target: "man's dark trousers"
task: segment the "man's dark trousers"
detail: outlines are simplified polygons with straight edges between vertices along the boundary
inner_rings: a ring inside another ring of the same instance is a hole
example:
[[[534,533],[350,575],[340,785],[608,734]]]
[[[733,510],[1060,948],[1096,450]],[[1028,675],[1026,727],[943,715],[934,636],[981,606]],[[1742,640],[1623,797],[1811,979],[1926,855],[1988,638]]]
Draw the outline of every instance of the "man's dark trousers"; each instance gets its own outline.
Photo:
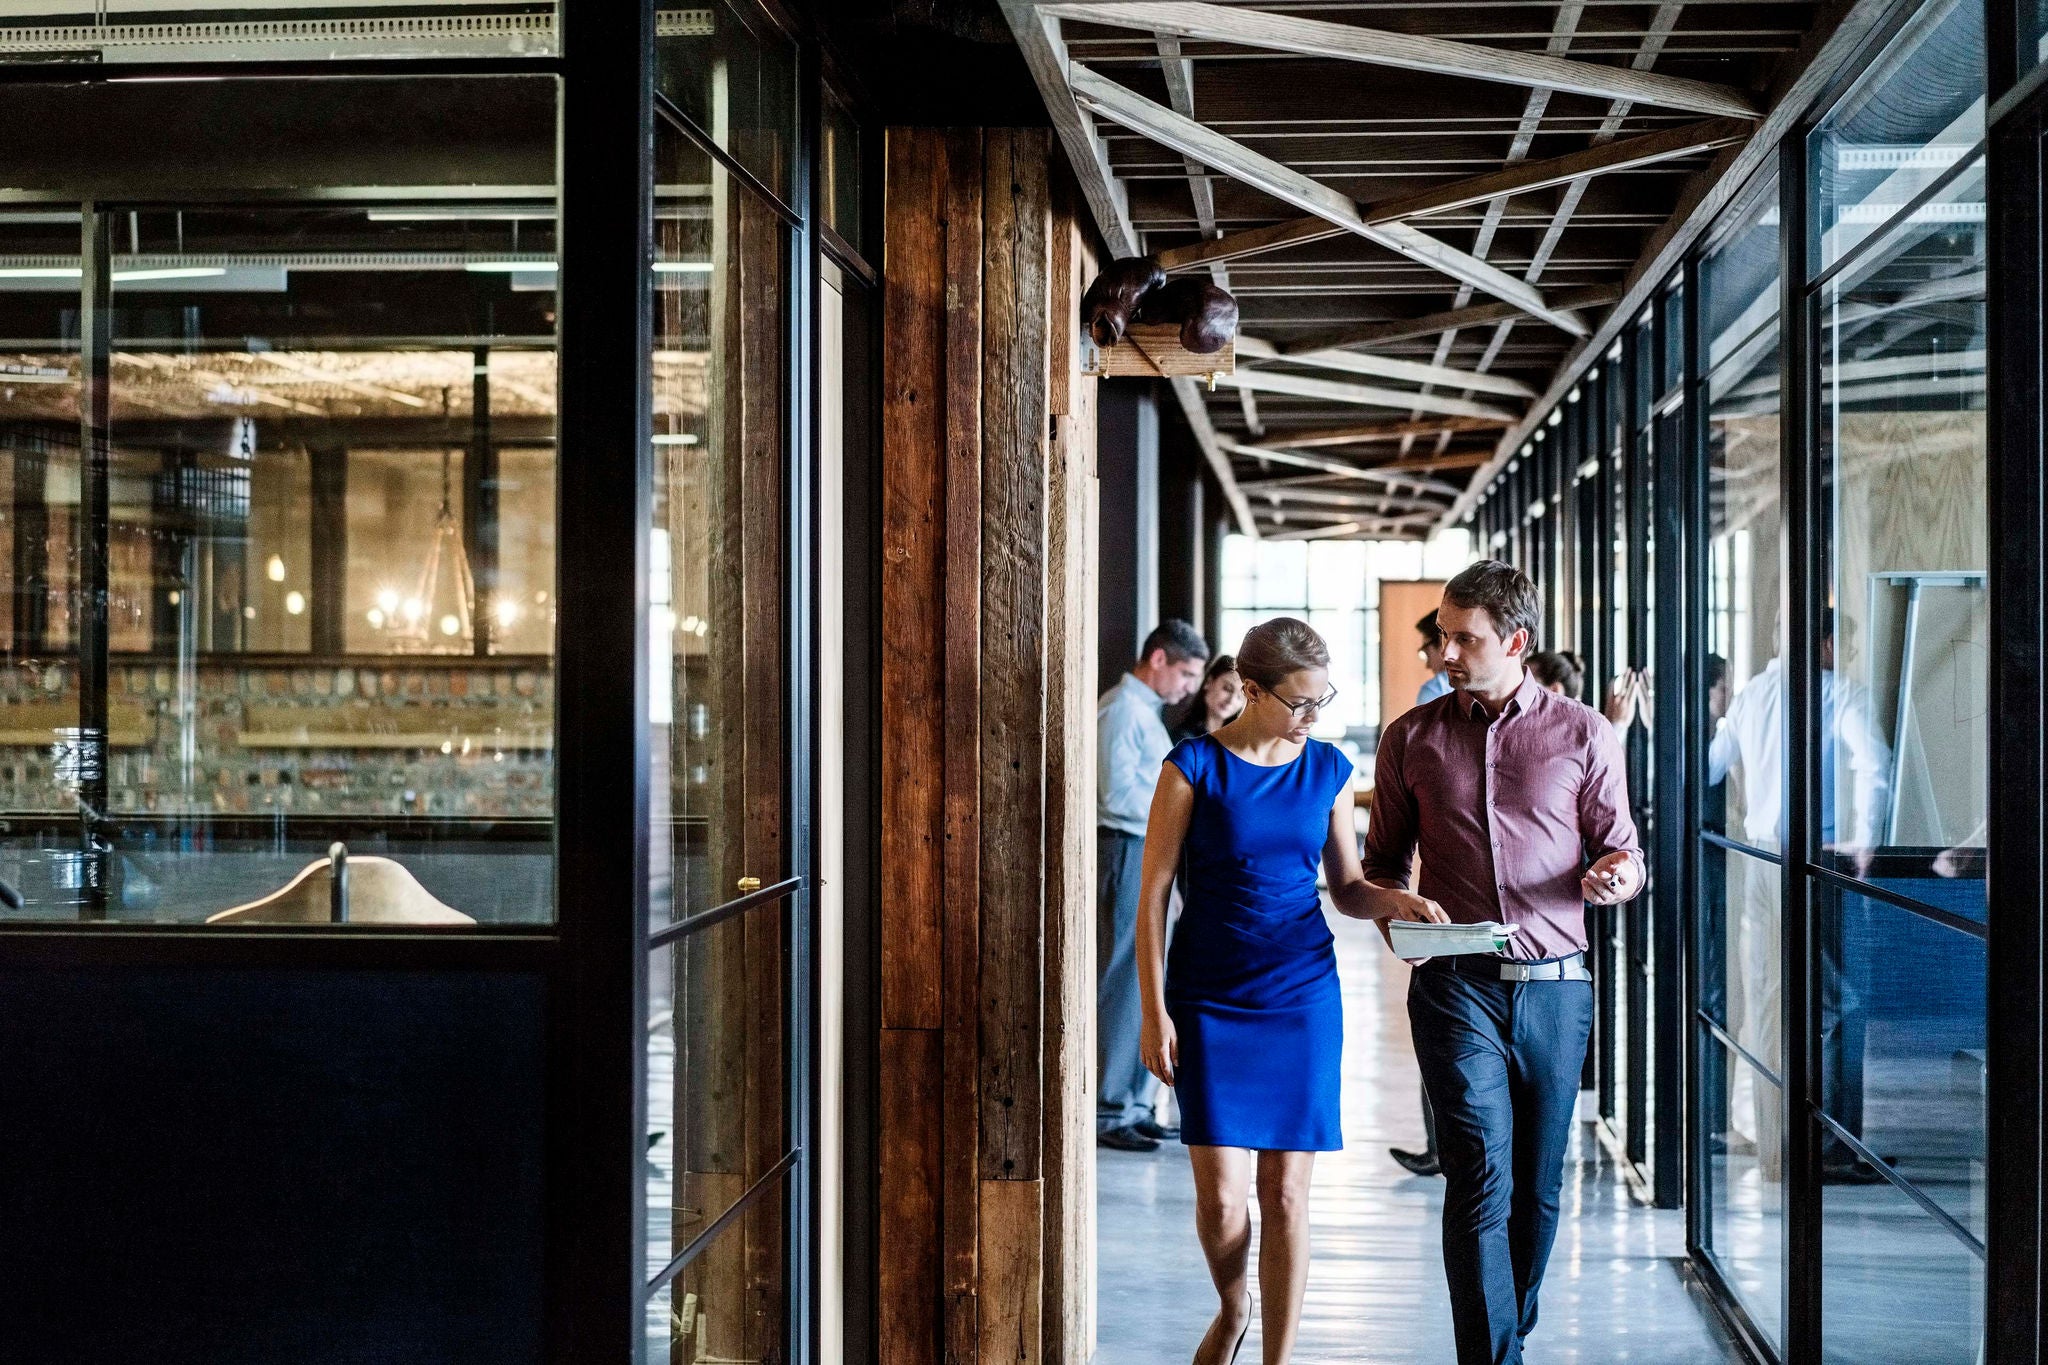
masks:
[[[1523,1340],[1536,1326],[1538,1291],[1557,1228],[1564,1158],[1572,1130],[1593,1012],[1591,983],[1559,980],[1510,983],[1458,968],[1442,958],[1419,966],[1411,980],[1408,1003],[1414,1047],[1435,1113],[1439,1156],[1446,1185],[1442,1240],[1459,1365],[1520,1365]]]

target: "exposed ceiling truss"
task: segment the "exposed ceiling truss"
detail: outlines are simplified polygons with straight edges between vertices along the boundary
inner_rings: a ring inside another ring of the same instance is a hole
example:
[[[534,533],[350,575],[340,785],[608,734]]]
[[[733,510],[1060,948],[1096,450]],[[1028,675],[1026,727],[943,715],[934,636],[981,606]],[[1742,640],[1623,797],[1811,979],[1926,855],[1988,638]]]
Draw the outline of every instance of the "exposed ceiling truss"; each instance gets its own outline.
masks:
[[[1713,183],[1736,165],[1793,71],[1812,59],[1817,4],[1772,3],[1745,33],[1703,5],[1558,0],[1494,6],[1338,5],[1284,13],[1254,5],[1106,0],[1002,0],[1093,213],[1114,255],[1151,252],[1171,271],[1204,270],[1238,297],[1244,316],[1236,371],[1212,390],[1180,380],[1174,390],[1242,531],[1294,536],[1414,535],[1456,520],[1569,368],[1609,333],[1610,314]]]

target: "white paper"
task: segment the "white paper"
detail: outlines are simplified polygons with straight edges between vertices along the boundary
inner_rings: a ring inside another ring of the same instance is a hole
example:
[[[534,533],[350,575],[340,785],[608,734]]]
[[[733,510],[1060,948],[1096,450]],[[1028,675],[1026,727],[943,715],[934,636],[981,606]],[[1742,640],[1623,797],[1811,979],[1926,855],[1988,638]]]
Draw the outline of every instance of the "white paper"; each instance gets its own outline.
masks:
[[[1392,950],[1405,960],[1438,956],[1472,954],[1495,954],[1503,951],[1519,927],[1490,921],[1473,924],[1440,924],[1393,920],[1389,925]]]

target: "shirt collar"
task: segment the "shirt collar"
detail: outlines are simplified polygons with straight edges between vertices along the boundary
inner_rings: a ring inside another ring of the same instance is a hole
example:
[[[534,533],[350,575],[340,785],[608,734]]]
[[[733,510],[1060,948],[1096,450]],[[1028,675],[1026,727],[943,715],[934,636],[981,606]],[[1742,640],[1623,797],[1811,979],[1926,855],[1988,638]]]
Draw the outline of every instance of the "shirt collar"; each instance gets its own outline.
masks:
[[[1529,711],[1546,691],[1533,675],[1525,669],[1521,683],[1509,699],[1502,712],[1503,717]],[[1491,722],[1483,703],[1469,694],[1460,693],[1462,708],[1468,717]]]
[[[1163,710],[1164,704],[1163,698],[1154,690],[1133,674],[1125,672],[1122,681],[1126,688],[1136,697],[1156,709]]]

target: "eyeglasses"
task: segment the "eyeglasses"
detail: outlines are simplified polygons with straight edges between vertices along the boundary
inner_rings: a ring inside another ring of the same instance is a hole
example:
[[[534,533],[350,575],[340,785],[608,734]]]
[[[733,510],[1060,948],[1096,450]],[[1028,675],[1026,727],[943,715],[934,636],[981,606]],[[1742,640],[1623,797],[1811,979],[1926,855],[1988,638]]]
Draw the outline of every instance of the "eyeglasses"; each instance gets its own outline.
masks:
[[[1294,716],[1299,717],[1310,712],[1321,713],[1326,711],[1331,707],[1338,695],[1337,690],[1333,688],[1320,698],[1291,701],[1274,693],[1268,693],[1277,701],[1288,709]]]

